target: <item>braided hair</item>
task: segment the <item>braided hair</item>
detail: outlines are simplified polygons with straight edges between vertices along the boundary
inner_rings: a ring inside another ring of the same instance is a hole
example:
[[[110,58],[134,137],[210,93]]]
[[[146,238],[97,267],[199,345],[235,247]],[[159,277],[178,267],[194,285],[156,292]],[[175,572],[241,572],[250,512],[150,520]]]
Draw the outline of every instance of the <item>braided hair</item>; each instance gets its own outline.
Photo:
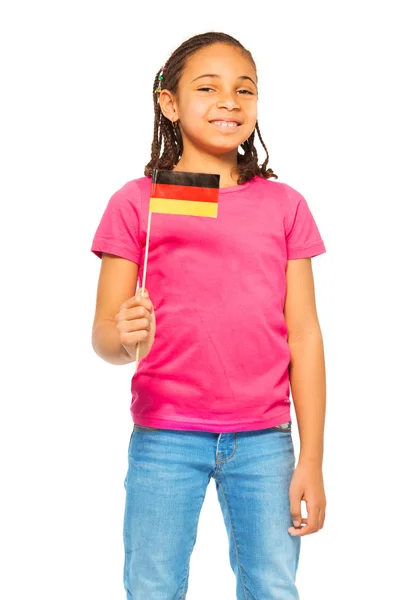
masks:
[[[155,118],[154,123],[154,134],[151,149],[151,159],[145,167],[144,175],[151,177],[154,168],[171,170],[178,162],[182,156],[183,150],[183,142],[180,130],[175,122],[175,128],[170,120],[163,116],[156,91],[159,83],[159,72],[157,72],[153,86],[153,97]],[[163,86],[176,95],[179,81],[189,57],[202,48],[220,42],[240,48],[256,69],[254,60],[250,52],[237,40],[228,34],[217,32],[209,32],[196,35],[183,42],[173,53],[164,66],[163,79]],[[255,128],[249,138],[240,145],[245,154],[237,153],[238,186],[250,180],[256,175],[267,179],[273,177],[278,178],[271,168],[266,169],[269,159],[269,155],[261,134],[257,120]],[[266,152],[266,158],[262,164],[258,165],[258,156],[254,143],[256,129],[262,145]],[[162,143],[164,144],[162,155],[161,151]]]

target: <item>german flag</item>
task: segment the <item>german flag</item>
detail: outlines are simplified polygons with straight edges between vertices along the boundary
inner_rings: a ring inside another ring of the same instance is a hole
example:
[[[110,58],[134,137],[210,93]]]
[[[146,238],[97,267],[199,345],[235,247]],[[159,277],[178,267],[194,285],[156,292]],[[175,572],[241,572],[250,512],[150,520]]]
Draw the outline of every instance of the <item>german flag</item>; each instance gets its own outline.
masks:
[[[151,213],[176,214],[192,216],[217,217],[220,174],[212,174],[185,172],[153,169],[151,193],[149,209]]]

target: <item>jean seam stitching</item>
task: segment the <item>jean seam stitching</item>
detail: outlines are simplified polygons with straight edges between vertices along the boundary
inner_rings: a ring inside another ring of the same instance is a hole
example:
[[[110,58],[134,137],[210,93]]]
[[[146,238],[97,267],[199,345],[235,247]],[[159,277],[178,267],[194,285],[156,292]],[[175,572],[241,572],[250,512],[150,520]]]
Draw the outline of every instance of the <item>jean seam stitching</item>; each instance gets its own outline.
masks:
[[[231,460],[235,456],[237,447],[237,433],[234,433],[234,448],[230,456],[220,459],[216,458],[216,464],[217,466],[221,464],[223,462],[227,462]]]

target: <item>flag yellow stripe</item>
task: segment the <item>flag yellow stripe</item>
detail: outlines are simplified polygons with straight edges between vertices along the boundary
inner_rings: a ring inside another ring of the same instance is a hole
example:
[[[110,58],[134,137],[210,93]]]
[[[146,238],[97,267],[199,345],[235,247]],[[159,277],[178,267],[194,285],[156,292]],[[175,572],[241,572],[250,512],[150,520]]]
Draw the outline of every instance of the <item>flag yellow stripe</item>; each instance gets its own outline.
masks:
[[[169,214],[177,214],[193,216],[217,217],[218,203],[216,202],[205,202],[184,200],[157,198],[151,197],[149,208],[150,212]]]

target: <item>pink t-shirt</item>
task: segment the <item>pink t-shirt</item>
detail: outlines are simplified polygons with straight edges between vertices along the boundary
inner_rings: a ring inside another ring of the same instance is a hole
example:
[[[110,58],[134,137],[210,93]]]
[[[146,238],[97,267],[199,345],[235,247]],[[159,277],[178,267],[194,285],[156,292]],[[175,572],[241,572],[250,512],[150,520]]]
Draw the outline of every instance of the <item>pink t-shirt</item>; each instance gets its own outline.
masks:
[[[153,303],[157,322],[155,342],[149,355],[141,360],[131,382],[132,397],[130,411],[134,423],[148,427],[216,432],[234,432],[267,428],[291,421],[288,365],[291,357],[287,341],[287,329],[283,312],[286,290],[286,260],[320,255],[326,251],[315,221],[304,197],[287,184],[258,176],[239,186],[220,188],[217,218],[152,213],[145,286]],[[128,182],[111,197],[95,233],[91,251],[99,257],[105,252],[133,261],[139,265],[138,282],[142,285],[151,183],[151,177],[142,177]]]

